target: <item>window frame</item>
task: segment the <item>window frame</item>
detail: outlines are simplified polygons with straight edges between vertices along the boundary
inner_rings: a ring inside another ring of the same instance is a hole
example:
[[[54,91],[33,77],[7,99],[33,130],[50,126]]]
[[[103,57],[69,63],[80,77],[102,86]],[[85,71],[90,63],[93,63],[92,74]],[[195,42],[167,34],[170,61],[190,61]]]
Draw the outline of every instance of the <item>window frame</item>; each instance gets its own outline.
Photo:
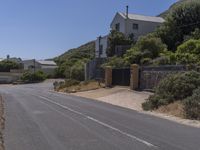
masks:
[[[139,30],[139,24],[135,23],[132,24],[132,29],[135,30]]]

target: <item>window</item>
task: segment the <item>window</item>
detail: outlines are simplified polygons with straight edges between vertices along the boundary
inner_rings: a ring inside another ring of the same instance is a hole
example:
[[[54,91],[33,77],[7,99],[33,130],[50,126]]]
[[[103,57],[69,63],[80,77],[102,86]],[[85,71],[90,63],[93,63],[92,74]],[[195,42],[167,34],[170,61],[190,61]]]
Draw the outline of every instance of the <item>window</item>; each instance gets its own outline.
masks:
[[[115,26],[115,30],[118,31],[120,31],[120,23],[117,23]]]
[[[138,30],[139,27],[138,24],[133,24],[133,30]]]
[[[99,48],[99,54],[100,56],[103,52],[103,45],[100,45]]]

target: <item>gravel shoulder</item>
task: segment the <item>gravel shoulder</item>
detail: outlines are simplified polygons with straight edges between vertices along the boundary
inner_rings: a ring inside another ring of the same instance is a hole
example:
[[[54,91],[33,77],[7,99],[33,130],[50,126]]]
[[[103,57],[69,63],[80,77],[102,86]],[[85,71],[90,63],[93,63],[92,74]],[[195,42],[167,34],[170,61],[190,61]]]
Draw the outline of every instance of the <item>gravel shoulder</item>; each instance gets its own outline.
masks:
[[[176,122],[181,124],[188,125],[194,127],[200,128],[200,121],[185,119],[170,114],[164,113],[157,111],[143,111],[142,108],[142,103],[146,101],[146,99],[153,93],[141,91],[143,92],[135,91],[133,91],[128,88],[130,87],[123,87],[117,86],[113,88],[107,88],[109,89],[103,88],[95,90],[82,92],[72,93],[71,95],[83,97],[108,103],[113,105],[120,106],[126,108],[135,110],[141,113],[147,114],[155,116]]]

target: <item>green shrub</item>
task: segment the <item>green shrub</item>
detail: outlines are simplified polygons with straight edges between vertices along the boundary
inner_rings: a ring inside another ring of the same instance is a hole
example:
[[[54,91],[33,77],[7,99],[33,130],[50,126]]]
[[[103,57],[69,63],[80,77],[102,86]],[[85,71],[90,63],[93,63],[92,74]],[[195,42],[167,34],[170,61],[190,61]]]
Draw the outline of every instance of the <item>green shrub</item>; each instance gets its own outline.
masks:
[[[20,64],[17,63],[12,61],[4,60],[0,62],[0,72],[10,72],[11,69],[20,69],[21,68]]]
[[[130,65],[127,63],[126,62],[123,58],[115,56],[110,58],[109,58],[107,62],[100,66],[102,67],[103,67],[103,68],[107,66],[111,66],[113,68],[120,68],[127,67]]]
[[[137,47],[140,52],[143,52],[143,56],[145,57],[154,58],[158,57],[161,52],[165,50],[166,50],[167,46],[164,44],[162,42],[160,38],[150,36],[146,35],[148,36],[144,36],[139,39],[136,44],[135,47]],[[147,53],[148,55],[145,54]]]
[[[26,72],[22,75],[21,80],[25,82],[39,82],[44,81],[47,77],[47,76],[44,72],[40,71],[38,71],[34,73]]]
[[[61,89],[75,85],[77,85],[81,82],[73,79],[67,79],[63,82],[64,81],[57,82],[59,81],[55,81],[53,84],[54,86],[54,90],[58,90]]]
[[[194,91],[192,96],[185,99],[184,102],[184,108],[186,115],[187,118],[192,119],[196,119],[200,120],[200,88],[199,88]]]
[[[133,39],[129,38],[128,38],[122,33],[115,30],[111,30],[110,35],[109,33],[108,39],[109,45],[106,52],[109,57],[111,57],[115,55],[115,47],[118,45],[130,45],[134,43]]]
[[[149,97],[148,101],[143,104],[143,107],[145,110],[148,105],[149,109],[155,109],[159,107],[159,106],[166,105],[178,100],[182,100],[192,95],[194,89],[195,90],[199,85],[200,87],[200,73],[192,71],[192,72],[179,73],[175,74],[168,75],[167,77],[160,81],[158,85],[155,89],[155,94]]]
[[[73,79],[66,79],[65,82],[65,86],[68,87],[75,85],[77,85],[81,82]]]

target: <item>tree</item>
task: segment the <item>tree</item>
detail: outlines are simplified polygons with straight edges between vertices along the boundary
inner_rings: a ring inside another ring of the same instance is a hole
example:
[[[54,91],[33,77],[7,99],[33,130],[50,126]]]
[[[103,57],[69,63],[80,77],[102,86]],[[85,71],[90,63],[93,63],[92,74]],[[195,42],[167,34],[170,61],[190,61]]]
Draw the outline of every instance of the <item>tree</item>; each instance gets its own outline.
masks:
[[[157,57],[158,57],[161,52],[165,51],[167,46],[166,45],[162,43],[161,39],[153,36],[152,35],[148,35],[140,38],[134,46],[129,50],[128,50],[124,56],[124,58],[128,63],[133,64],[131,63],[143,64],[147,62],[149,63],[151,60]]]
[[[12,69],[20,69],[21,65],[20,67],[20,64],[17,63],[12,61],[4,60],[5,61],[1,61],[0,64],[0,71],[3,72],[8,72]]]
[[[126,63],[126,61],[121,57],[114,56],[114,57],[109,58],[107,62],[102,65],[103,68],[107,66],[111,66],[113,68],[119,68],[128,67],[129,65],[130,64]]]
[[[173,9],[171,13],[169,13],[163,26],[160,27],[157,32],[159,37],[160,37],[165,44],[167,44],[168,48],[175,51],[177,46],[181,44],[184,40],[185,37],[191,34],[191,32],[200,27],[200,21],[199,23],[200,17],[200,1],[189,1],[179,5]]]
[[[118,45],[130,45],[134,43],[132,35],[131,36],[127,38],[124,34],[115,30],[111,30],[111,31],[108,38],[108,47],[106,52],[108,57],[111,57],[115,55],[115,47]]]
[[[177,49],[176,54],[176,58],[178,63],[183,64],[196,64],[200,62],[200,40],[196,40],[193,39],[189,40],[180,45]]]

